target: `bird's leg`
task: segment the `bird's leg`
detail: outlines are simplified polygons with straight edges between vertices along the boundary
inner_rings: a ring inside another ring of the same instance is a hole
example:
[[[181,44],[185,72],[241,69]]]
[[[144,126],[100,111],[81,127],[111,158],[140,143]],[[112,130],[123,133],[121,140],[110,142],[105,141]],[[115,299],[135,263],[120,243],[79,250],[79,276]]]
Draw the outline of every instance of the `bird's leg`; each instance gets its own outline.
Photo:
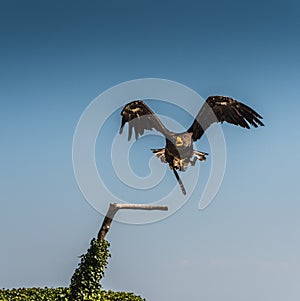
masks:
[[[194,166],[195,165],[198,158],[196,157],[194,157],[192,161],[191,159],[190,162],[191,166]]]
[[[155,155],[155,156],[161,160],[161,162],[166,163],[165,150],[165,148],[161,149],[151,149],[151,150]]]
[[[183,194],[186,195],[186,191],[184,186],[176,170],[177,169],[172,168],[172,169],[177,180],[179,184]]]
[[[193,154],[195,157],[193,160],[193,164],[191,163],[193,165],[195,165],[195,160],[205,161],[206,160],[206,156],[209,154],[207,153],[194,150],[193,153]]]

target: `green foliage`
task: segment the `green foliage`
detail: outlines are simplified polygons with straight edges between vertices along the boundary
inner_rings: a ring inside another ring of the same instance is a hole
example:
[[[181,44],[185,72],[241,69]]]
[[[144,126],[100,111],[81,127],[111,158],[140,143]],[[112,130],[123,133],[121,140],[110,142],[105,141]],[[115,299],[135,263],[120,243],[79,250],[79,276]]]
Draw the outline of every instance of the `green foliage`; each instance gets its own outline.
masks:
[[[70,291],[70,300],[93,300],[96,298],[101,287],[100,282],[104,275],[104,271],[107,265],[107,261],[110,256],[108,251],[109,243],[105,240],[99,240],[93,239],[87,252],[87,253],[81,256],[81,261],[78,267],[73,275],[71,280]]]
[[[7,290],[7,289],[0,290],[0,300],[3,301],[48,301],[52,300],[59,301],[68,301],[69,299],[69,289],[67,288],[62,287],[56,288],[49,288],[45,287],[47,288],[23,288]]]
[[[101,298],[98,300],[105,301],[147,301],[139,296],[134,295],[133,293],[121,292],[106,291],[102,291],[101,294]]]
[[[4,289],[0,290],[0,300],[3,301],[70,301],[70,288],[60,287],[58,288],[28,288],[10,289],[12,290]],[[94,295],[94,299],[77,299],[83,301],[87,300],[100,301],[144,301],[146,300],[132,293],[122,292],[117,292],[100,290]]]
[[[87,252],[87,253],[81,256],[81,261],[78,267],[75,271],[71,279],[71,284],[69,288],[60,287],[58,288],[34,288],[4,289],[0,290],[0,301],[146,301],[133,293],[121,292],[105,291],[101,289],[100,281],[104,275],[104,271],[107,265],[107,261],[110,256],[108,249],[109,245],[108,241],[101,241],[93,239]]]

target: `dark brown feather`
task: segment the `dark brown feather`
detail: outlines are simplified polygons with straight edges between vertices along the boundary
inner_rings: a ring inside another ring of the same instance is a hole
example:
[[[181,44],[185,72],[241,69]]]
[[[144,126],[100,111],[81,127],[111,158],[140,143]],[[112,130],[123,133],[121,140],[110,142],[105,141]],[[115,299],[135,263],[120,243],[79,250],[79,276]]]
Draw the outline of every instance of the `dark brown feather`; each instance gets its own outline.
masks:
[[[249,129],[251,124],[252,127],[264,126],[261,120],[262,118],[258,113],[246,105],[232,98],[223,96],[209,96],[206,101],[200,110],[191,126],[186,132],[193,133],[192,137],[193,141],[199,140],[204,133],[211,124],[218,122],[226,122]]]
[[[166,136],[169,132],[159,119],[154,113],[143,101],[139,100],[135,100],[127,104],[123,109],[121,113],[122,117],[121,127],[120,130],[120,134],[121,134],[126,123],[128,123],[129,127],[128,136],[128,140],[130,140],[132,136],[132,129],[134,129],[135,134],[135,138],[138,139],[142,135],[143,135],[145,130],[152,130],[154,129]]]

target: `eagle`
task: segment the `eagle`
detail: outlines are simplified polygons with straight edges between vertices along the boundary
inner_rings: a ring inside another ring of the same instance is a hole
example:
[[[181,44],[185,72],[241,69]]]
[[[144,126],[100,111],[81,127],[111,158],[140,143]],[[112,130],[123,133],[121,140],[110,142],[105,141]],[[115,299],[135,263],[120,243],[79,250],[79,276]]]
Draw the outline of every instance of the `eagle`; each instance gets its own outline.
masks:
[[[259,119],[264,119],[256,111],[241,102],[230,97],[222,96],[209,96],[201,108],[190,127],[185,132],[177,133],[173,132],[166,128],[160,120],[150,108],[146,104],[143,100],[135,100],[125,105],[121,112],[122,119],[119,133],[122,134],[125,124],[128,123],[128,142],[131,138],[133,129],[136,139],[143,135],[145,130],[155,130],[161,133],[165,138],[165,147],[160,149],[151,149],[154,154],[158,158],[164,163],[169,164],[170,169],[172,170],[184,195],[186,195],[186,190],[178,174],[177,170],[184,172],[189,165],[194,166],[197,160],[205,161],[208,153],[194,150],[193,143],[202,137],[206,130],[213,124],[227,122],[248,129],[252,126],[256,128],[265,124]]]

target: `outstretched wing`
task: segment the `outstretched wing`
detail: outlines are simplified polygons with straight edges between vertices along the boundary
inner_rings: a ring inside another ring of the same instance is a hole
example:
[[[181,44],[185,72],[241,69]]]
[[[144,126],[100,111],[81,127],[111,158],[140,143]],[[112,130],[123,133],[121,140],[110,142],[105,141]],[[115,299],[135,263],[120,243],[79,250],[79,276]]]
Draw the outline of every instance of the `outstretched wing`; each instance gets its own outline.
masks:
[[[132,135],[132,128],[135,132],[135,138],[138,139],[139,135],[143,135],[145,130],[152,130],[154,129],[166,136],[169,132],[159,119],[154,113],[144,102],[140,100],[136,100],[129,103],[124,107],[121,113],[122,117],[122,121],[120,130],[120,134],[122,134],[125,125],[127,122],[129,127],[128,136],[128,140],[130,140]]]
[[[259,126],[264,126],[260,119],[263,117],[246,105],[240,102],[229,97],[221,96],[209,96],[206,101],[200,110],[193,123],[187,132],[192,133],[193,142],[200,138],[209,126],[215,122],[219,122],[223,123],[225,121],[229,123],[249,129],[251,124],[255,128]]]

